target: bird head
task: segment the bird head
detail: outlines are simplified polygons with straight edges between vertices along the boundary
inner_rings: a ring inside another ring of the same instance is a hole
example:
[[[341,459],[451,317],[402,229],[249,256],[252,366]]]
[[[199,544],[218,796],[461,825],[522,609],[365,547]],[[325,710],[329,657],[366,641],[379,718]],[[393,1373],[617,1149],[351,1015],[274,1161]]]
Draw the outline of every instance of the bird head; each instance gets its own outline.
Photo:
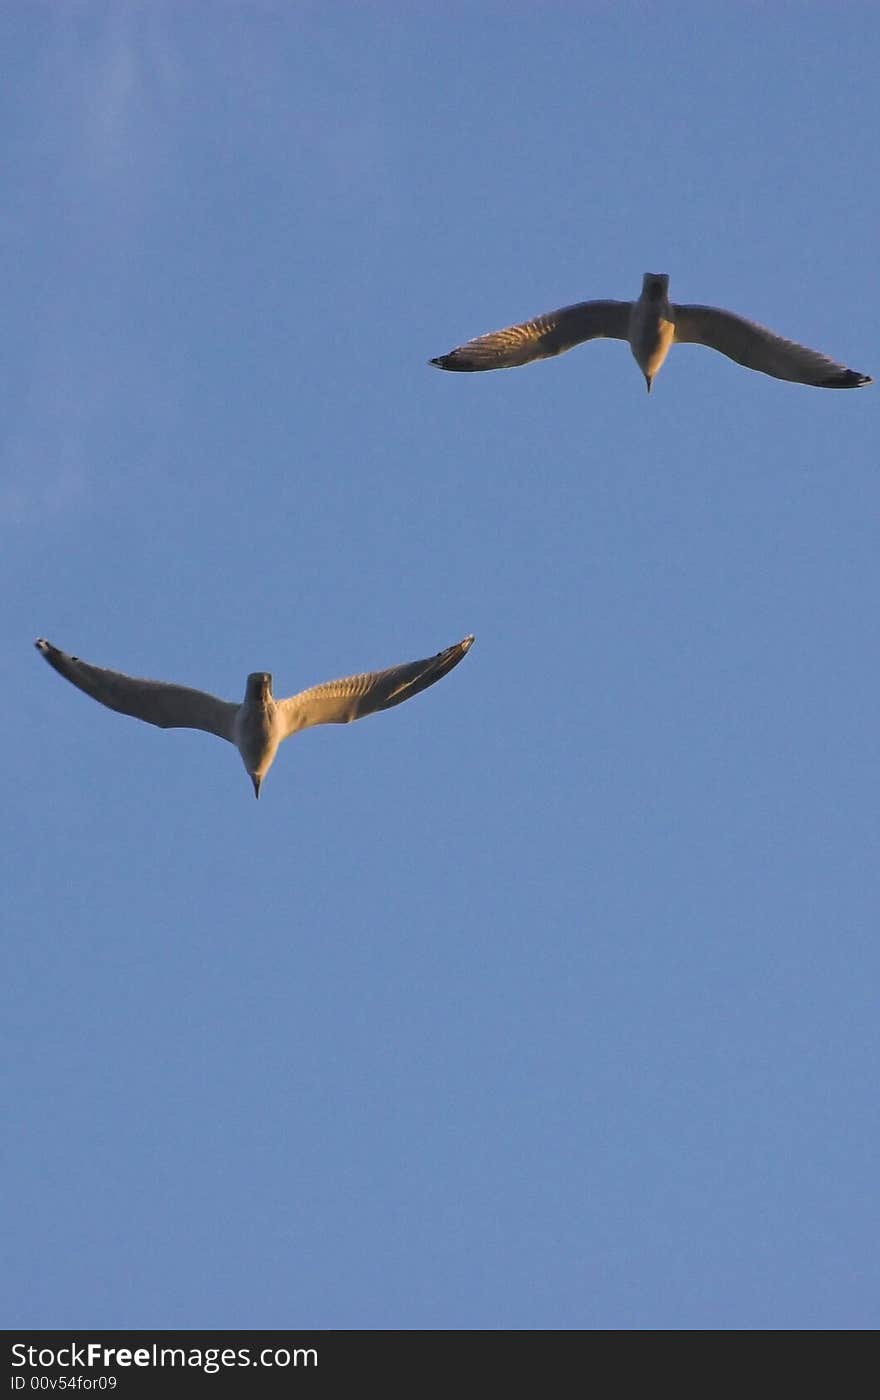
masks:
[[[662,274],[644,273],[642,293],[648,300],[656,301],[665,298],[668,293],[669,274]]]
[[[245,700],[250,701],[266,701],[272,699],[272,677],[270,673],[259,672],[248,674]]]

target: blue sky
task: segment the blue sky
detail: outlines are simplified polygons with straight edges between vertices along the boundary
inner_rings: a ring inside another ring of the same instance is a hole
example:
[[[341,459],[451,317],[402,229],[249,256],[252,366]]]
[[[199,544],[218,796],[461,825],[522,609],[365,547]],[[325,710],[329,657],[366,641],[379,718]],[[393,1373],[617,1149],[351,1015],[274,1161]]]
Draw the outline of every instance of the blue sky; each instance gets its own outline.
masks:
[[[8,736],[4,812],[7,1327],[870,1328],[878,1325],[878,609],[878,389],[831,393],[778,383],[695,346],[674,350],[649,396],[626,345],[607,342],[509,374],[441,376],[425,361],[476,334],[581,298],[636,296],[644,270],[669,272],[673,299],[726,306],[877,376],[877,106],[880,10],[853,4],[693,5],[6,4],[1,11],[5,294],[0,492],[3,691]],[[236,752],[203,734],[162,732],[104,710],[51,673],[31,645],[39,635],[96,663],[241,697],[249,670],[270,669],[280,695],[347,672],[428,655],[471,631],[478,641],[458,670],[411,703],[353,726],[310,730],[281,750],[257,804]]]

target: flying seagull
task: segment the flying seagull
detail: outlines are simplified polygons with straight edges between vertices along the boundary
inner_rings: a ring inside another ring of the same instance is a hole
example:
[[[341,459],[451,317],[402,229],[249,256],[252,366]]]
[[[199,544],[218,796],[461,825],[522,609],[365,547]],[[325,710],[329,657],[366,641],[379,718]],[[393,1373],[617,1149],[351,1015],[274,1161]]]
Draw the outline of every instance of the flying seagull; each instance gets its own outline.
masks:
[[[331,723],[346,723],[403,702],[441,679],[461,661],[475,640],[471,635],[430,658],[320,684],[289,698],[275,701],[272,694],[272,676],[263,672],[249,674],[243,703],[227,702],[203,692],[173,684],[137,678],[95,666],[67,654],[42,638],[34,643],[50,665],[64,677],[104,706],[163,728],[193,728],[212,733],[236,745],[253,784],[256,798],[282,740],[310,726]]]
[[[470,372],[512,367],[558,355],[585,341],[602,337],[628,341],[649,390],[673,343],[699,343],[715,349],[744,366],[779,379],[825,388],[856,388],[873,382],[871,377],[844,367],[820,353],[779,336],[762,326],[727,311],[702,305],[675,305],[668,300],[669,275],[645,273],[640,298],[633,302],[602,300],[582,302],[482,336],[430,361],[432,365],[445,370]]]

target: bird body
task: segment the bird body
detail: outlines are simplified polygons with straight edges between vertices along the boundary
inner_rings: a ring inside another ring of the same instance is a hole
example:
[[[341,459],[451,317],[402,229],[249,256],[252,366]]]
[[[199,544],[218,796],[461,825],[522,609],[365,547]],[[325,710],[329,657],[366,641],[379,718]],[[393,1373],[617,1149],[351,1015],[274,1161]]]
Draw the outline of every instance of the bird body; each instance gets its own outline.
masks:
[[[95,666],[67,654],[44,639],[37,639],[36,647],[52,667],[81,690],[109,708],[163,728],[192,728],[209,732],[236,745],[257,796],[282,740],[305,728],[324,723],[344,723],[395,706],[433,684],[457,665],[474,643],[471,635],[431,658],[323,683],[280,701],[273,698],[271,673],[257,672],[248,675],[244,700],[239,704],[223,701],[207,693],[172,684],[137,678]]]
[[[672,304],[668,298],[669,275],[645,273],[640,297],[634,302],[608,301],[585,301],[476,338],[429,362],[443,370],[470,372],[513,367],[560,354],[589,339],[608,338],[628,341],[649,390],[673,343],[699,343],[716,350],[746,367],[783,380],[823,388],[853,388],[872,383],[871,377],[846,368],[821,353],[784,338],[758,324],[724,310],[698,305]]]
[[[253,673],[248,676],[245,697],[236,714],[233,727],[233,739],[238,749],[245,767],[251,777],[258,799],[260,786],[274,759],[281,741],[286,735],[281,710],[272,695],[272,676],[267,673]]]
[[[645,274],[642,295],[631,306],[628,327],[628,338],[631,350],[646,380],[648,393],[651,388],[652,380],[662,365],[674,340],[675,326],[673,314],[667,295],[668,276]]]

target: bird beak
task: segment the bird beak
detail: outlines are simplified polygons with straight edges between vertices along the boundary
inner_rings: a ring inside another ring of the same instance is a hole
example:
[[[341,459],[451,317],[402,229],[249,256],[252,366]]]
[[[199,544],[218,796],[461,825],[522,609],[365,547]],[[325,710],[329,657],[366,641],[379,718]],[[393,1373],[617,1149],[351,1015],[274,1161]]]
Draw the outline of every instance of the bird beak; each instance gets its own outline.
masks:
[[[256,799],[259,799],[261,783],[262,783],[262,778],[255,775],[251,775]]]
[[[652,384],[652,378],[647,375],[645,375],[646,384],[647,388],[647,391],[650,395]]]

